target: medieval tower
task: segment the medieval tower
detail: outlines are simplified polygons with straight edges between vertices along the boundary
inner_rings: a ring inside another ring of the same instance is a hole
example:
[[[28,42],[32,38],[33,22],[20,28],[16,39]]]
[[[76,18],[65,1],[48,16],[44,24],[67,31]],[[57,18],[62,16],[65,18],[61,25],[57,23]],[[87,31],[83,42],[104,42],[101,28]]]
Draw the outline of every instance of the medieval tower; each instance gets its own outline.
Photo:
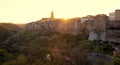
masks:
[[[54,12],[52,10],[51,13],[50,19],[54,19]]]

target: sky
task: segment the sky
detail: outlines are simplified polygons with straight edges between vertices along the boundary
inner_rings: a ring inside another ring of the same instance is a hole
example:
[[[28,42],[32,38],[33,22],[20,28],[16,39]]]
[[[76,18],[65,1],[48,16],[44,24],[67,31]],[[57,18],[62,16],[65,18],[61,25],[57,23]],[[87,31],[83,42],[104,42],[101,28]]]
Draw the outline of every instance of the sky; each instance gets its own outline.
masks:
[[[54,11],[54,16],[57,18],[65,18],[82,17],[88,15],[104,14],[108,14],[107,15],[111,12],[113,12],[117,9],[120,9],[120,0],[0,0],[0,22],[5,23],[28,23],[33,21],[40,20],[42,18],[49,18],[50,16],[51,11]]]

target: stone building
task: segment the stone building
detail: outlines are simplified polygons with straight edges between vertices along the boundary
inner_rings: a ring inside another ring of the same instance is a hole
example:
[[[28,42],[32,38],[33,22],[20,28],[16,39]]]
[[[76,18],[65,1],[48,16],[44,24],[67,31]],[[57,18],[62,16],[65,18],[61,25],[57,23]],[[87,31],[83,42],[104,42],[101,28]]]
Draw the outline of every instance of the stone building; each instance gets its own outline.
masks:
[[[120,20],[120,9],[116,9],[118,10],[115,10],[115,12],[109,13],[109,20]]]
[[[93,24],[91,30],[89,31],[89,35],[88,40],[92,40],[90,41],[95,40],[97,40],[108,41],[120,43],[120,10],[116,10],[115,12],[109,14],[109,19],[107,16],[103,15],[97,15],[93,18],[95,19],[91,21],[93,21]]]
[[[90,30],[88,40],[92,40],[90,41],[96,40],[100,40],[105,41],[106,39],[106,28],[108,27],[106,27],[108,23],[108,17],[107,16],[103,14],[98,14],[100,15],[97,15],[94,17],[92,29]]]
[[[110,20],[109,23],[107,31],[106,29],[107,35],[106,34],[107,39],[106,37],[107,41],[118,42],[120,43],[120,9],[116,10],[114,10],[116,11],[110,14],[112,15],[109,15],[109,20]],[[110,18],[111,18],[112,19],[110,19]]]
[[[90,20],[86,17],[82,17],[81,19],[81,23],[83,23],[87,21],[88,20]]]
[[[110,21],[109,24],[109,26],[107,30],[106,31],[107,33],[106,38],[107,36],[107,41],[118,42],[120,43],[120,20],[113,20],[115,21]]]
[[[115,11],[115,20],[120,20],[120,9],[116,10]]]
[[[113,13],[109,13],[109,20],[115,20],[115,12],[111,12]]]
[[[94,18],[94,16],[90,15],[85,16],[87,17],[81,17],[80,20],[81,18],[81,23],[83,23],[89,20],[93,20]]]

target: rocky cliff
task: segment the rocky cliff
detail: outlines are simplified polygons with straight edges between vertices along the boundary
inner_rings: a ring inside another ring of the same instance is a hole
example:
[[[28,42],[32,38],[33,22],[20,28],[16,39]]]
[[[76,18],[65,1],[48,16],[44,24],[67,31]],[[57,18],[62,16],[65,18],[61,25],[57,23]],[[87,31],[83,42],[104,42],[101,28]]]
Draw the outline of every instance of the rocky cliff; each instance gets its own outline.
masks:
[[[29,30],[34,30],[38,31],[42,33],[47,32],[57,32],[65,34],[69,33],[72,34],[78,34],[80,26],[80,18],[75,18],[66,20],[61,19],[47,20],[43,20],[45,21],[41,20],[36,22],[29,23],[26,25],[26,29]]]

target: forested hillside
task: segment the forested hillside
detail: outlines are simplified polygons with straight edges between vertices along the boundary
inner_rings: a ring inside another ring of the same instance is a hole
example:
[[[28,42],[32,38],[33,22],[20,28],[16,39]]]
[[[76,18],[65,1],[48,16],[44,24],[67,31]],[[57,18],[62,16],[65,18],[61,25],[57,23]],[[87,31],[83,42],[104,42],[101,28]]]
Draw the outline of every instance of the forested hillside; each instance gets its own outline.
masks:
[[[0,43],[3,42],[10,37],[18,32],[20,29],[19,27],[13,24],[9,23],[0,23]]]
[[[56,32],[49,32],[42,34],[40,32],[33,30],[33,31],[25,29],[21,29],[17,26],[13,24],[0,24],[0,65],[114,65],[114,63],[119,64],[120,59],[118,57],[113,58],[113,57],[112,53],[114,49],[108,43],[108,42],[93,41],[89,41],[80,37],[80,35],[61,34],[60,34]]]

